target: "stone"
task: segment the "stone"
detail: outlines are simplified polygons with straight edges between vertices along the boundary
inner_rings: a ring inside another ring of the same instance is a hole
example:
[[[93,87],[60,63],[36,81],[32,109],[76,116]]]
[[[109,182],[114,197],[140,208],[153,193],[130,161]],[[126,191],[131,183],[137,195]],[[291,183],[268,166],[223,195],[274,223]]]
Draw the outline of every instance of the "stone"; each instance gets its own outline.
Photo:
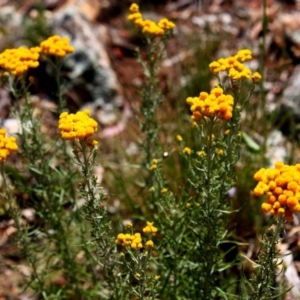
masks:
[[[78,95],[83,104],[87,102],[97,103],[97,107],[105,107],[108,103],[116,107],[120,105],[119,85],[114,71],[111,66],[109,58],[105,48],[105,43],[107,38],[105,30],[99,25],[92,25],[75,5],[70,5],[59,11],[54,14],[50,24],[53,32],[61,36],[67,36],[70,40],[71,45],[75,48],[75,52],[65,57],[63,64],[63,69],[66,73],[66,89],[74,92]]]

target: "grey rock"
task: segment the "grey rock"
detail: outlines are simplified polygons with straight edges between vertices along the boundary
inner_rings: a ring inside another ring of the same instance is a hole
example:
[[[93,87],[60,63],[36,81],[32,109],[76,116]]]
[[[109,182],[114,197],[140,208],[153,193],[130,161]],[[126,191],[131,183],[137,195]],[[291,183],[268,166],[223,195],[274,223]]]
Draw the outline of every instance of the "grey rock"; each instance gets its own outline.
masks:
[[[292,138],[296,138],[299,142],[300,134],[300,66],[296,66],[283,93],[281,101],[281,104],[278,109],[278,113],[276,123],[278,127],[283,133],[283,134]]]
[[[71,45],[75,48],[75,52],[65,57],[63,67],[66,71],[68,80],[66,86],[67,90],[75,90],[81,95],[86,95],[85,99],[80,99],[82,103],[91,101],[97,103],[97,106],[105,106],[108,102],[116,106],[120,106],[119,85],[115,73],[111,67],[109,59],[104,45],[106,40],[105,31],[100,28],[100,25],[93,25],[84,17],[76,6],[70,5],[54,14],[50,25],[54,32],[61,36],[67,36],[70,40]]]
[[[266,145],[267,146],[266,155],[269,161],[269,165],[273,167],[275,163],[275,162],[280,161],[284,162],[288,156],[287,149],[287,140],[279,130],[273,130],[269,136],[268,137]]]

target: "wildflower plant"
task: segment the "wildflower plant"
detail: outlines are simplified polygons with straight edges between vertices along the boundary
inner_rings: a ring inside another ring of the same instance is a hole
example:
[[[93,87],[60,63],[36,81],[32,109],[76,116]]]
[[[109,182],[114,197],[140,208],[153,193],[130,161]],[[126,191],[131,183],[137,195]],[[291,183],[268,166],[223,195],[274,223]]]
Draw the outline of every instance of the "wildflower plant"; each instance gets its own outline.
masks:
[[[36,294],[40,295],[45,299],[59,299],[65,296],[75,294],[83,296],[81,277],[85,270],[76,259],[79,249],[75,247],[73,243],[80,243],[82,226],[77,229],[76,237],[73,235],[76,221],[78,217],[77,203],[75,197],[75,180],[74,173],[68,166],[69,159],[64,145],[60,141],[48,139],[46,140],[41,128],[41,124],[28,91],[31,83],[27,74],[29,69],[38,67],[41,54],[47,55],[47,49],[40,46],[28,48],[22,47],[6,50],[0,54],[2,77],[3,82],[15,98],[13,112],[20,121],[21,127],[18,137],[20,152],[22,160],[22,171],[25,180],[15,182],[16,188],[27,194],[35,213],[35,217],[39,223],[38,229],[33,229],[30,225],[20,221],[20,212],[17,205],[13,205],[14,200],[10,196],[10,213],[14,219],[14,223],[18,231],[17,239],[21,250],[24,254],[32,273],[26,280],[28,285]],[[63,288],[56,288],[48,283],[60,274],[68,282]],[[66,166],[65,170],[58,165],[59,160],[63,162],[60,166]],[[65,207],[74,207],[69,212]],[[51,258],[57,256],[57,261]]]
[[[153,222],[147,222],[147,225],[143,229],[143,233],[148,236],[148,238],[142,237],[141,233],[133,231],[132,224],[130,221],[125,226],[126,233],[119,233],[116,240],[116,244],[121,246],[119,255],[121,271],[124,277],[123,281],[128,294],[137,297],[140,299],[155,299],[158,295],[159,276],[155,275],[150,271],[151,267],[151,260],[153,260],[152,254],[155,246],[152,236],[155,235],[158,229],[153,226]]]
[[[250,280],[243,283],[249,288],[247,299],[255,300],[276,298],[284,294],[288,291],[277,285],[276,278],[280,272],[278,267],[282,264],[279,251],[276,246],[281,239],[284,228],[284,222],[293,220],[293,213],[298,212],[299,208],[300,168],[299,164],[293,165],[287,165],[282,162],[276,161],[274,168],[262,168],[254,174],[254,179],[259,182],[254,189],[253,192],[256,197],[267,196],[267,201],[261,204],[261,208],[264,213],[271,215],[269,222],[270,226],[262,234],[261,241],[261,246],[258,254],[257,265],[257,270],[254,277]]]
[[[229,296],[225,286],[229,284],[221,274],[232,267],[232,263],[225,263],[226,252],[222,250],[226,245],[230,236],[226,228],[232,209],[227,193],[235,184],[235,166],[239,158],[241,139],[240,118],[242,109],[247,105],[256,83],[261,76],[257,73],[253,73],[244,65],[245,61],[252,58],[250,49],[241,50],[234,56],[221,59],[209,65],[211,71],[217,77],[218,82],[209,93],[201,91],[199,97],[188,97],[186,101],[190,108],[191,114],[191,128],[195,133],[197,149],[188,148],[180,134],[176,137],[182,158],[185,161],[179,196],[170,191],[161,192],[168,184],[168,179],[164,177],[162,166],[158,166],[157,160],[153,159],[150,169],[153,173],[153,187],[151,191],[149,203],[164,235],[162,246],[161,266],[164,276],[161,280],[165,282],[161,293],[171,294],[178,299],[213,299],[219,296]],[[248,79],[250,83],[249,94],[245,97],[241,96],[241,89]],[[220,72],[224,72],[224,76],[220,76]]]
[[[74,161],[81,169],[82,179],[79,190],[80,194],[85,201],[83,209],[83,216],[90,224],[90,240],[87,238],[82,247],[89,249],[88,244],[96,245],[95,266],[100,267],[103,272],[103,279],[102,288],[105,287],[112,293],[114,299],[118,299],[120,292],[115,288],[118,277],[114,274],[116,273],[114,265],[116,264],[115,256],[116,256],[113,245],[114,243],[112,235],[111,223],[108,217],[107,212],[106,197],[96,177],[93,172],[94,168],[97,164],[96,159],[98,147],[98,143],[92,136],[98,131],[98,124],[94,119],[90,117],[90,110],[79,111],[75,114],[70,114],[67,112],[62,112],[59,118],[58,126],[62,139],[72,143]]]
[[[144,58],[138,49],[137,51],[137,59],[142,68],[145,79],[141,93],[142,102],[140,109],[141,112],[140,127],[145,136],[144,141],[140,144],[145,154],[145,160],[144,165],[149,167],[151,163],[151,159],[156,156],[159,146],[157,137],[159,128],[157,117],[157,110],[160,106],[162,102],[162,95],[160,91],[157,73],[159,69],[159,64],[165,52],[165,47],[166,43],[171,36],[175,24],[168,19],[164,18],[157,22],[144,18],[137,4],[133,3],[129,9],[130,13],[127,18],[142,32],[145,39],[146,47],[146,57]]]
[[[165,153],[160,139],[159,110],[163,102],[158,76],[160,63],[165,53],[165,47],[176,24],[165,18],[157,22],[144,18],[137,4],[132,3],[128,18],[143,36],[146,44],[145,56],[138,50],[136,55],[144,74],[139,121],[142,135],[140,142],[143,152],[139,167],[142,190],[134,194],[143,198],[143,204],[135,213],[133,222],[127,221],[121,226],[122,213],[114,215],[109,209],[109,198],[94,173],[100,151],[97,136],[98,124],[88,109],[69,114],[63,100],[61,70],[64,57],[74,51],[67,38],[53,36],[40,43],[38,47],[9,49],[0,53],[1,80],[15,98],[14,113],[21,121],[21,130],[16,137],[8,137],[5,129],[0,129],[0,164],[4,190],[3,196],[7,203],[17,231],[16,239],[31,271],[25,283],[36,296],[42,299],[152,299],[270,299],[281,293],[275,283],[276,269],[280,263],[275,245],[279,242],[284,222],[292,220],[293,213],[300,211],[300,165],[289,166],[277,161],[274,168],[260,170],[253,176],[258,183],[252,193],[257,197],[266,196],[266,200],[261,209],[276,221],[262,236],[256,271],[252,277],[239,279],[234,268],[240,262],[236,259],[227,260],[227,256],[238,244],[227,227],[233,210],[229,190],[235,186],[237,165],[240,155],[242,139],[241,114],[249,102],[252,94],[261,78],[260,74],[249,69],[246,62],[253,58],[250,49],[242,49],[234,55],[214,61],[207,66],[218,82],[208,91],[201,91],[198,96],[190,95],[184,102],[189,110],[188,125],[194,139],[192,146],[182,133],[176,135],[171,157]],[[28,91],[32,81],[28,77],[28,70],[38,67],[41,60],[50,64],[55,72],[58,106],[55,116],[58,120],[57,132],[46,138],[42,131],[40,120]],[[35,212],[36,224],[32,226],[21,219],[21,208],[12,186],[26,194]],[[12,152],[20,152],[22,180],[9,180],[4,166]],[[166,164],[171,158],[179,162],[178,174],[166,175]],[[64,282],[63,286],[56,284],[57,278]]]

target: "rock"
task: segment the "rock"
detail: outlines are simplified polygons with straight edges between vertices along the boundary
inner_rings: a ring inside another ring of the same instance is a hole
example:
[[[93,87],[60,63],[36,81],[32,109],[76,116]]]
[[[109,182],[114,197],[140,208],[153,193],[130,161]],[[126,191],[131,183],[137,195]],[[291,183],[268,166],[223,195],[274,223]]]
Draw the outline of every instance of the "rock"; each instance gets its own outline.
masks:
[[[1,51],[6,45],[10,45],[12,44],[20,37],[20,33],[23,34],[22,25],[21,27],[22,20],[22,16],[16,10],[13,5],[4,5],[6,6],[1,6],[0,13],[0,27],[1,47]]]
[[[71,45],[75,47],[75,52],[67,56],[64,60],[63,70],[65,70],[67,75],[66,89],[73,91],[73,97],[77,97],[81,100],[82,104],[89,102],[96,103],[97,108],[101,107],[105,111],[105,106],[108,106],[106,111],[111,111],[111,105],[118,108],[122,103],[119,94],[119,85],[115,73],[111,67],[110,61],[104,46],[107,39],[106,31],[99,25],[94,25],[89,22],[75,5],[70,5],[59,11],[54,14],[50,24],[53,31],[61,36],[65,36],[69,37]]]
[[[288,84],[283,93],[281,101],[281,105],[279,106],[278,113],[275,123],[278,127],[283,133],[283,134],[292,138],[297,138],[298,141],[300,137],[300,98],[299,94],[300,78],[300,66],[295,66],[293,73],[289,80]]]
[[[266,145],[267,147],[265,156],[269,159],[269,164],[272,168],[275,164],[275,162],[280,161],[284,162],[288,156],[287,151],[287,143],[286,139],[283,135],[279,130],[273,130],[269,136],[268,137]]]

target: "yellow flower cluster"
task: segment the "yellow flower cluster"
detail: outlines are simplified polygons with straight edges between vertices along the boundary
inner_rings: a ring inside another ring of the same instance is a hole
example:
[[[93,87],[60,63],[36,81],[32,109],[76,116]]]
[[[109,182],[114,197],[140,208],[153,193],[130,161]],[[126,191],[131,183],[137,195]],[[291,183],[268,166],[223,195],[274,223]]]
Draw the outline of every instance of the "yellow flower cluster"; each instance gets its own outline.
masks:
[[[132,235],[128,233],[124,234],[125,233],[119,233],[116,240],[116,244],[118,244],[124,246],[131,246],[131,248],[136,250],[139,249],[143,248],[142,240],[141,235],[140,233],[135,233]]]
[[[286,165],[281,162],[275,162],[275,168],[265,169],[264,167],[254,174],[254,178],[258,183],[254,190],[254,195],[258,196],[267,195],[268,197],[267,202],[262,204],[262,210],[266,213],[270,213],[273,215],[284,215],[286,220],[292,220],[292,213],[300,210],[300,164],[293,166]]]
[[[200,93],[199,97],[188,97],[186,101],[191,106],[190,109],[193,114],[192,119],[197,121],[204,117],[217,117],[221,119],[228,120],[232,118],[232,115],[234,100],[232,96],[223,94],[223,89],[219,87],[215,87],[210,94],[203,92]]]
[[[184,153],[188,155],[191,155],[192,151],[192,149],[188,147],[185,147],[183,150]]]
[[[66,140],[70,140],[78,138],[79,139],[85,139],[87,143],[91,146],[97,145],[97,142],[90,137],[97,131],[98,124],[93,118],[89,117],[91,111],[87,110],[83,110],[85,111],[80,111],[75,114],[70,114],[66,112],[61,113],[59,120],[58,127],[60,131],[62,138]]]
[[[221,58],[217,61],[213,61],[209,66],[210,69],[213,74],[217,74],[222,71],[226,72],[231,80],[240,80],[253,78],[251,79],[255,82],[257,82],[261,79],[261,75],[257,72],[252,75],[251,70],[245,66],[244,62],[252,59],[252,55],[251,50],[247,49],[242,49],[237,52],[236,55],[225,58]]]
[[[141,14],[139,10],[139,6],[135,3],[133,3],[130,7],[129,9],[130,13],[128,16],[128,20],[132,21],[135,25],[141,28],[143,32],[150,35],[151,36],[161,36],[165,34],[168,31],[174,28],[175,24],[166,18],[161,19],[158,23],[148,19],[143,19],[143,15]]]
[[[29,68],[35,68],[39,66],[39,57],[41,53],[63,57],[69,53],[74,52],[74,48],[69,45],[69,41],[66,37],[62,38],[57,35],[50,37],[46,40],[41,42],[39,47],[35,47],[27,48],[23,46],[19,47],[20,48],[7,49],[0,53],[0,68],[10,73],[15,76],[21,75],[28,71]]]
[[[156,170],[157,168],[158,160],[154,158],[153,160],[152,158],[152,165],[150,166],[150,170]]]
[[[11,152],[16,151],[18,150],[18,146],[16,142],[16,138],[14,137],[6,137],[6,130],[2,128],[0,130],[0,162],[4,161],[11,153]]]
[[[55,35],[50,37],[46,40],[41,42],[40,44],[41,52],[45,54],[52,55],[60,57],[63,57],[70,53],[74,52],[74,48],[69,44],[69,39],[66,37],[61,37],[57,35]]]
[[[140,233],[128,234],[130,233],[121,233],[117,235],[116,244],[126,247],[126,246],[130,246],[132,249],[137,250],[143,248],[143,243],[142,238]],[[147,234],[152,234],[153,236],[157,232],[157,228],[153,226],[153,222],[147,222],[147,224],[145,228],[143,228],[143,232]],[[146,248],[153,248],[154,244],[152,240],[148,240],[145,244]]]
[[[147,223],[146,227],[143,228],[143,232],[147,234],[150,234],[155,235],[158,229],[157,228],[153,226],[153,222],[147,222],[146,225]]]
[[[39,52],[42,50],[38,47],[26,48],[22,46],[15,49],[7,49],[0,53],[0,67],[5,71],[11,72],[15,76],[21,75],[26,72],[30,68],[35,68],[39,66],[39,61],[38,63],[39,56]]]

